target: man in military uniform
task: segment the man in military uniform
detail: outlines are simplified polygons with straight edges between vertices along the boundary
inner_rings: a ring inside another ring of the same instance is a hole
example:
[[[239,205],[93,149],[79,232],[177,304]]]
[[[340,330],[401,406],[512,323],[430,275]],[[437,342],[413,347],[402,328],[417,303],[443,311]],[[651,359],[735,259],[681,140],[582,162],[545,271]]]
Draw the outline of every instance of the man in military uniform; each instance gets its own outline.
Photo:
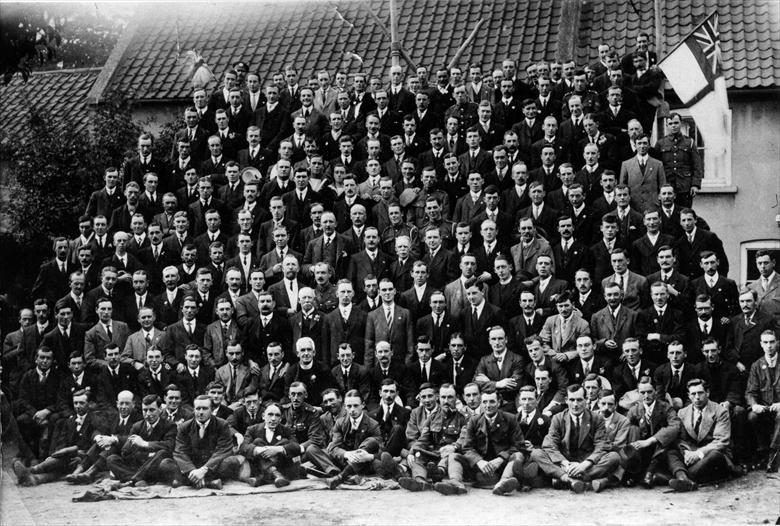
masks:
[[[696,143],[693,139],[681,133],[681,116],[677,113],[671,113],[666,120],[670,133],[656,142],[655,149],[663,164],[667,181],[674,186],[676,194],[676,206],[690,208],[694,198],[700,189],[703,176],[703,165],[701,157],[698,152]]]
[[[456,405],[457,397],[455,386],[449,382],[439,386],[439,405],[432,410],[419,428],[419,434],[409,448],[409,454],[407,458],[407,464],[411,471],[411,476],[399,478],[398,482],[404,488],[410,491],[420,491],[433,489],[433,485],[427,481],[429,477],[434,483],[442,481],[446,475],[447,457],[456,451],[454,444],[460,436],[461,430],[468,420],[464,415],[457,411]],[[414,411],[425,411],[422,405]]]
[[[308,391],[304,383],[296,381],[290,384],[287,395],[290,402],[281,405],[281,423],[292,431],[293,435],[292,440],[299,444],[304,461],[310,461],[323,472],[332,474],[338,471],[325,453],[324,450],[328,443],[328,438],[323,430],[319,410],[306,402]]]

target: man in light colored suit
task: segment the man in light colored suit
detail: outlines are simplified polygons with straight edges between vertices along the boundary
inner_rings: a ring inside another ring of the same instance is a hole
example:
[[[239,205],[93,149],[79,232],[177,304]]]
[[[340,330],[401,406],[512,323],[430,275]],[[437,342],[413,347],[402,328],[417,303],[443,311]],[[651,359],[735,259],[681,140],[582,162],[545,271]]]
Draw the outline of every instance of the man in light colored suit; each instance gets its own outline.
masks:
[[[447,312],[457,317],[462,310],[469,307],[469,303],[466,294],[466,290],[469,285],[475,281],[481,284],[481,288],[484,295],[487,295],[487,286],[484,282],[491,278],[490,272],[485,271],[481,276],[476,276],[475,272],[477,268],[477,258],[473,255],[468,253],[461,256],[460,264],[461,274],[459,278],[446,285],[444,292],[447,302],[446,306]]]
[[[146,354],[148,349],[153,346],[158,346],[164,332],[158,329],[154,325],[156,318],[155,314],[152,308],[148,307],[143,307],[138,314],[138,321],[141,327],[140,330],[129,335],[120,358],[121,362],[130,364],[134,366],[137,371],[143,369],[146,362]]]
[[[228,346],[233,344],[240,340],[240,331],[236,323],[233,319],[233,314],[234,310],[228,297],[221,297],[216,300],[215,311],[217,315],[218,319],[207,326],[204,338],[204,348],[207,352],[204,355],[204,362],[209,365],[215,368],[219,368],[227,363],[226,350]]]
[[[669,450],[668,457],[669,466],[674,478],[668,483],[675,491],[682,492],[695,490],[698,483],[721,479],[730,474],[733,465],[731,459],[731,425],[728,409],[709,399],[709,389],[707,383],[701,379],[695,378],[687,382],[687,392],[691,403],[679,410],[678,414],[681,422],[681,426],[676,447]]]
[[[239,343],[228,345],[226,352],[228,363],[218,368],[215,373],[215,381],[225,386],[225,400],[229,405],[230,409],[234,410],[243,405],[243,399],[246,394],[257,391],[258,383],[258,377],[250,372],[250,366],[243,364],[243,351]]]
[[[317,81],[320,87],[314,93],[314,100],[313,105],[316,110],[326,115],[330,115],[330,113],[336,109],[338,90],[330,86],[330,78],[329,74],[326,70],[322,70],[317,73]]]
[[[239,327],[244,328],[253,320],[260,316],[259,301],[259,295],[265,288],[265,277],[263,271],[258,268],[254,268],[250,271],[249,280],[251,289],[248,293],[241,296],[236,300],[236,319]]]
[[[382,300],[382,305],[369,313],[366,320],[364,365],[369,369],[373,366],[376,341],[388,341],[401,357],[405,353],[405,360],[407,364],[412,358],[414,350],[414,335],[410,312],[406,309],[397,305],[395,301],[396,290],[393,282],[386,278],[379,282],[379,294]]]
[[[648,135],[642,134],[636,140],[636,155],[627,161],[623,161],[621,166],[619,182],[628,185],[635,204],[635,208],[641,211],[656,205],[658,196],[662,185],[666,184],[666,180],[663,163],[648,155],[650,145]]]
[[[649,302],[649,285],[647,279],[642,276],[627,269],[630,262],[627,251],[623,248],[615,248],[612,252],[610,259],[614,273],[602,280],[602,290],[610,283],[616,283],[620,286],[623,293],[623,304],[628,307],[637,311],[646,306]]]
[[[567,361],[577,357],[576,341],[579,336],[591,334],[589,324],[574,309],[571,295],[567,290],[558,295],[555,302],[558,314],[548,317],[540,333],[540,337],[545,345],[545,352],[559,362]]]
[[[514,267],[515,273],[529,278],[537,275],[536,264],[538,257],[544,255],[549,257],[554,263],[553,253],[549,243],[544,239],[536,235],[536,229],[533,218],[529,217],[521,219],[518,226],[520,233],[520,242],[510,248]],[[553,262],[552,273],[556,272],[555,271]]]
[[[750,284],[749,288],[755,291],[757,295],[758,308],[763,313],[774,316],[780,324],[780,275],[775,270],[775,259],[770,251],[764,250],[759,250],[756,254],[755,259],[756,265],[761,276]]]
[[[105,349],[108,344],[113,343],[123,350],[130,334],[127,324],[112,320],[113,305],[111,300],[107,298],[97,299],[96,310],[99,320],[93,327],[86,332],[84,340],[84,358],[88,367],[96,370],[102,366],[108,365],[105,359]]]

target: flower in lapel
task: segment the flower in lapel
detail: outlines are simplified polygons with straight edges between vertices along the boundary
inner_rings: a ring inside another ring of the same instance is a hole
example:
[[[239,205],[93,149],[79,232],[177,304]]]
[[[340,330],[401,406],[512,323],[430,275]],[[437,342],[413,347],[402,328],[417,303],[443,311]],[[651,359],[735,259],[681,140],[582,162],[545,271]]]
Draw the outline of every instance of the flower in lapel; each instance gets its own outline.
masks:
[[[235,139],[236,137],[236,136],[235,132],[231,132],[233,131],[229,132],[228,137],[231,139]]]
[[[275,438],[276,440],[280,440],[282,439],[281,435],[277,435]]]
[[[315,374],[312,374],[310,377],[310,381],[312,382],[316,381],[317,377]]]
[[[540,416],[537,420],[537,424],[541,426],[542,425],[544,424],[544,419],[541,417]]]
[[[603,376],[604,374],[605,376],[605,368],[603,367],[602,366],[599,370],[599,374]]]
[[[644,368],[643,375],[646,376],[650,376],[650,370],[651,369],[647,368],[645,370]]]

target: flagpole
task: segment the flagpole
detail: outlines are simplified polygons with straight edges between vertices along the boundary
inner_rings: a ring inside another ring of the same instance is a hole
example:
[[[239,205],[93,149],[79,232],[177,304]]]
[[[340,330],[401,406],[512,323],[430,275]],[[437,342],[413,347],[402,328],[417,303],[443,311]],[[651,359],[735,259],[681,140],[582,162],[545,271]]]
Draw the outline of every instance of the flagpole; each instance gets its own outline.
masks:
[[[664,58],[658,61],[657,66],[661,66],[659,65],[678,48],[685,43],[687,39],[710,19],[713,15],[717,13],[717,8],[715,10],[705,17],[680,40],[664,57]]]

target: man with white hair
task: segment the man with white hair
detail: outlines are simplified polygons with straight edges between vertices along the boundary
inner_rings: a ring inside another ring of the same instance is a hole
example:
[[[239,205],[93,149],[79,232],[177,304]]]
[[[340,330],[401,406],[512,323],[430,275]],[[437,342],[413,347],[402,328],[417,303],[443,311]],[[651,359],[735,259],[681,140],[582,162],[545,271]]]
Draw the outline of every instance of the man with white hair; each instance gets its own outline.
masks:
[[[295,342],[296,351],[299,361],[287,368],[284,377],[285,392],[289,392],[290,387],[295,381],[303,384],[309,394],[309,403],[314,406],[321,406],[321,393],[325,389],[335,384],[328,366],[319,360],[315,360],[316,350],[314,340],[309,337],[302,337]]]

